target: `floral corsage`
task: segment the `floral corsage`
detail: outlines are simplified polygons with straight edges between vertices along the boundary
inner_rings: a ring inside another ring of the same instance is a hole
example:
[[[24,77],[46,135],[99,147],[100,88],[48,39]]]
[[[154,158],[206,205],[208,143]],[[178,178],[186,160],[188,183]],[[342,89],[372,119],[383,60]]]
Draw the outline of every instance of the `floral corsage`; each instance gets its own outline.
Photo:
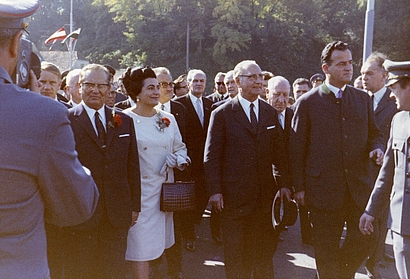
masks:
[[[164,129],[170,126],[171,122],[169,118],[162,116],[162,115],[158,109],[157,114],[157,121],[156,121],[158,126],[156,126],[159,131],[164,132]]]
[[[113,128],[120,127],[122,124],[122,119],[120,115],[118,114],[116,114],[116,110],[114,108],[112,111],[113,121],[109,121],[108,123],[108,127]]]

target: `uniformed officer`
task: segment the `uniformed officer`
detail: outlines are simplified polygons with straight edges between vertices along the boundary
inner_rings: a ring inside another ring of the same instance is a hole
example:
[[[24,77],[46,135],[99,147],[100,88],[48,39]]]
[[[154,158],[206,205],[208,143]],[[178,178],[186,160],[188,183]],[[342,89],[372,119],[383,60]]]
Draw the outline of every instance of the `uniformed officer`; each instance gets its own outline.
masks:
[[[390,88],[392,92],[391,96],[395,98],[397,107],[401,111],[394,116],[391,126],[390,137],[385,155],[384,162],[365,210],[360,220],[359,227],[363,234],[369,234],[373,233],[373,220],[378,217],[389,203],[390,207],[388,226],[392,233],[394,256],[395,256],[396,268],[401,279],[410,278],[410,166],[410,61],[398,62],[386,60],[383,65],[388,72],[388,80],[386,85]]]
[[[77,157],[73,133],[71,129],[66,108],[53,100],[23,89],[14,84],[11,77],[16,67],[20,51],[20,40],[26,27],[23,19],[36,11],[39,6],[38,0],[1,1],[0,7],[0,135],[0,278],[15,279],[25,278],[40,279],[50,278],[47,260],[47,248],[45,223],[61,226],[73,226],[84,222],[92,216],[98,202],[98,190],[89,172],[85,172]],[[37,80],[32,72],[32,86],[36,88]]]

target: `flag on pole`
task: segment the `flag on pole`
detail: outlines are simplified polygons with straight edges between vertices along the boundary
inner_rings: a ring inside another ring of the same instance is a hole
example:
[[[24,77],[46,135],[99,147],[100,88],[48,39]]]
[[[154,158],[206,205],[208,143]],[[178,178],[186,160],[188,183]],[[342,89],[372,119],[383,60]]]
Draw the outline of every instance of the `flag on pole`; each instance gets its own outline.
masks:
[[[66,36],[65,28],[63,27],[57,31],[44,41],[46,45],[49,44],[52,40],[54,44],[56,40],[63,40],[65,39],[67,35]]]
[[[63,44],[70,38],[73,38],[74,40],[78,39],[78,37],[81,31],[81,28],[78,28],[78,29],[72,32],[64,38],[62,42],[60,43]]]

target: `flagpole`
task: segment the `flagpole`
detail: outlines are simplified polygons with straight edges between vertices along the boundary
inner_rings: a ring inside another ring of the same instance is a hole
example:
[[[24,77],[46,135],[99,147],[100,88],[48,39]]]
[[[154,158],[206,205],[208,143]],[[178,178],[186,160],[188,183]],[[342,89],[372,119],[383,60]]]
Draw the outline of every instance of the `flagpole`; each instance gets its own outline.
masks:
[[[69,51],[70,63],[69,67],[70,71],[72,69],[73,51],[73,38],[70,38],[69,43]],[[70,35],[73,31],[73,0],[71,0],[70,7]]]

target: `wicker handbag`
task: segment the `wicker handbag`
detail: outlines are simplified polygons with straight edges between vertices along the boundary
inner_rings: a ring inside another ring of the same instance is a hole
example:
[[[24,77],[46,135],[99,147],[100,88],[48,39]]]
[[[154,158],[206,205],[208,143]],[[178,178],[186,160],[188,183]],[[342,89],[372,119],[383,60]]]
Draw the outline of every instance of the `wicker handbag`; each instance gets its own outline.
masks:
[[[164,212],[185,211],[191,210],[195,209],[195,181],[177,181],[175,182],[164,182],[162,185],[160,205],[160,210]],[[168,180],[168,172],[165,179]]]

